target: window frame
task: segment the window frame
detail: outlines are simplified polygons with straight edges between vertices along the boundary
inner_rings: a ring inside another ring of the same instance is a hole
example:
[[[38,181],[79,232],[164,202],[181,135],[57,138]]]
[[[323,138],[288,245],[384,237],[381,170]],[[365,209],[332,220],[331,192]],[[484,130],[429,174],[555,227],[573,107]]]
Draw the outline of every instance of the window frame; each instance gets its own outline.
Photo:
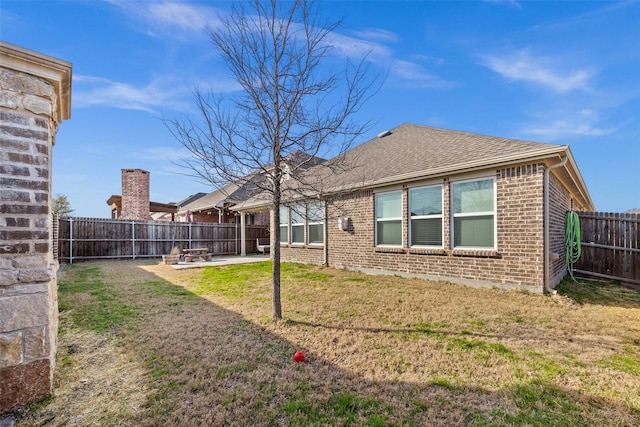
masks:
[[[408,196],[408,207],[407,218],[409,230],[408,237],[408,244],[409,248],[420,248],[439,249],[443,249],[445,245],[444,226],[444,185],[440,183],[439,184],[435,184],[412,187],[408,189],[407,198]],[[440,214],[419,215],[413,216],[411,215],[412,209],[412,192],[414,191],[426,189],[430,189],[433,188],[440,188]],[[422,220],[425,219],[440,219],[440,245],[427,245],[413,244],[413,220]]]
[[[307,244],[312,245],[324,245],[325,235],[325,205],[323,201],[318,202],[312,202],[307,204],[306,228],[307,232],[306,236]],[[311,231],[311,226],[317,226],[322,225],[322,230],[320,234],[322,239],[321,242],[310,242]],[[319,221],[313,221],[310,219],[311,205],[316,205],[320,214],[319,217],[322,219]]]
[[[403,248],[404,223],[403,218],[404,214],[403,210],[404,191],[400,189],[397,190],[393,190],[375,193],[374,196],[374,220],[375,224],[374,231],[374,239],[375,247]],[[400,216],[396,217],[382,218],[378,217],[379,208],[378,201],[380,196],[393,194],[394,193],[398,194],[400,198]],[[396,222],[400,221],[400,233],[399,244],[383,244],[379,243],[379,224],[382,222]]]
[[[449,243],[451,248],[455,250],[468,250],[472,251],[493,250],[497,250],[497,182],[496,176],[479,176],[477,177],[450,182],[450,195],[449,199],[450,213],[450,230]],[[492,201],[493,207],[493,211],[467,212],[456,213],[454,201],[455,193],[455,186],[478,181],[491,181]],[[487,217],[485,216],[492,216],[493,236],[492,234],[493,246],[456,246],[456,229],[455,222],[457,218]]]
[[[306,204],[297,204],[289,207],[289,223],[290,229],[289,234],[290,238],[289,238],[291,245],[304,245],[306,241],[306,233],[305,235],[307,212],[307,208]],[[301,228],[302,230],[302,241],[294,241],[294,228],[298,229]],[[300,217],[301,222],[294,222],[294,215]]]
[[[289,211],[289,207],[287,206],[281,205],[279,209],[280,209],[280,222],[279,226],[280,240],[280,244],[289,244],[290,231],[289,228],[289,220],[290,216]],[[286,240],[282,240],[282,228],[285,227],[287,236]],[[284,220],[286,222],[283,222],[283,218]],[[283,214],[284,211],[284,216]]]

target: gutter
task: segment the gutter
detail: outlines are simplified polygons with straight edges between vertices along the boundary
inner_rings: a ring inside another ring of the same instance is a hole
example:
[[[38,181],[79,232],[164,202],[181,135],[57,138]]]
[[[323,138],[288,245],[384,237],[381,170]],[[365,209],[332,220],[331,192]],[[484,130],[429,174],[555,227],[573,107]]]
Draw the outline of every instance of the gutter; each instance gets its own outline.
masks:
[[[325,221],[323,233],[324,242],[323,255],[323,265],[327,267],[329,266],[329,247],[328,242],[329,232],[328,228],[329,228],[328,205],[325,200],[324,207],[324,215]]]
[[[569,162],[572,167],[570,168],[566,168],[567,173],[575,187],[575,188],[580,194],[584,203],[583,209],[593,211],[595,211],[595,207],[592,200],[587,187],[584,181],[575,161],[571,152],[570,148],[567,149],[567,154],[570,158],[571,162]]]
[[[567,162],[570,156],[566,155],[561,160],[561,161],[546,168],[544,172],[544,199],[543,203],[544,207],[544,280],[543,286],[544,292],[550,294],[556,294],[557,290],[551,288],[550,283],[550,243],[549,230],[550,226],[549,192],[549,188],[550,174],[551,170],[564,166]]]

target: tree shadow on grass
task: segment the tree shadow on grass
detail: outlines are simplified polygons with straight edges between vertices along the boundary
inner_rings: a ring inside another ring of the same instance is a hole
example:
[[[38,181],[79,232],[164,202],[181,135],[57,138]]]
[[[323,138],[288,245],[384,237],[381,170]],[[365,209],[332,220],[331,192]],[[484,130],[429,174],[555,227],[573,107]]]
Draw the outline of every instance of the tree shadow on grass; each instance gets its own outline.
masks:
[[[640,287],[629,285],[625,285],[614,282],[596,281],[584,279],[577,279],[575,282],[570,279],[565,279],[559,284],[557,289],[559,294],[567,297],[579,304],[589,304],[627,308],[640,308]]]
[[[490,425],[552,425],[556,426],[603,425],[632,425],[640,420],[640,413],[615,401],[609,401],[557,386],[545,379],[524,380],[509,388],[469,387],[447,378],[431,378],[425,381],[378,380],[354,369],[332,362],[321,349],[306,348],[307,342],[286,339],[293,330],[310,326],[292,321],[277,325],[266,323],[262,325],[248,320],[240,314],[217,305],[130,263],[118,263],[117,268],[106,269],[101,263],[101,283],[108,284],[104,296],[97,292],[92,299],[69,294],[68,310],[72,311],[86,305],[96,312],[111,312],[124,305],[127,318],[115,316],[116,322],[106,329],[117,336],[122,352],[135,364],[143,365],[142,376],[137,379],[145,397],[117,414],[105,412],[98,425],[271,426],[362,426],[413,425],[417,426]],[[291,358],[297,350],[304,350],[308,360],[303,363],[295,363]],[[129,396],[114,391],[113,400],[127,400]],[[92,292],[91,285],[80,292]],[[89,324],[80,327],[96,330]]]

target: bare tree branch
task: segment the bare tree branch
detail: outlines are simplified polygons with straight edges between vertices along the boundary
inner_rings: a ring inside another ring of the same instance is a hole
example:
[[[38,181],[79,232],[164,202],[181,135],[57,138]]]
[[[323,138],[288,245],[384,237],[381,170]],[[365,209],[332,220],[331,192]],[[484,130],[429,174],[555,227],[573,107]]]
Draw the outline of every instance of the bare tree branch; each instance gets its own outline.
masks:
[[[198,178],[220,187],[229,183],[249,183],[270,195],[272,209],[272,224],[279,225],[281,197],[308,197],[322,193],[322,173],[314,174],[303,172],[316,163],[317,156],[331,153],[332,160],[325,162],[322,170],[335,173],[348,168],[341,154],[350,149],[356,138],[370,128],[371,122],[357,123],[352,118],[376,90],[379,76],[373,74],[365,52],[358,62],[346,61],[342,70],[332,71],[335,60],[330,39],[342,22],[321,22],[317,4],[303,0],[288,2],[257,0],[251,3],[235,2],[229,15],[220,17],[220,24],[207,30],[210,40],[231,74],[241,88],[240,92],[221,97],[200,88],[193,89],[195,103],[199,111],[199,118],[165,119],[165,123],[174,136],[191,155],[183,164]],[[275,319],[281,319],[280,288],[280,236],[276,231],[272,236],[273,281],[273,306]],[[290,179],[284,183],[285,173]]]

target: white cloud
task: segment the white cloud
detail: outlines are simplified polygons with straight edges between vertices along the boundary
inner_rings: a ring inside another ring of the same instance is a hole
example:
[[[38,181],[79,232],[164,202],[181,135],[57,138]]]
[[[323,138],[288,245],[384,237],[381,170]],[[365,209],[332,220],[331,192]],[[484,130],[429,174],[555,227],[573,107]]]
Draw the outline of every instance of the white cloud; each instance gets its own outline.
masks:
[[[603,136],[611,134],[615,132],[629,122],[613,127],[602,127],[601,122],[600,115],[595,111],[591,109],[583,109],[575,112],[555,112],[539,119],[536,123],[525,127],[522,131],[526,134],[548,141],[563,139],[578,136],[586,137],[589,136]]]
[[[365,55],[369,55],[369,57],[374,63],[390,57],[394,54],[391,49],[380,43],[363,39],[342,35],[334,32],[328,35],[326,42],[341,55],[347,57],[364,57]]]
[[[549,57],[535,57],[530,54],[528,49],[523,49],[513,54],[501,56],[497,55],[483,57],[487,67],[507,78],[514,81],[523,81],[532,83],[549,88],[557,92],[562,93],[588,89],[590,80],[594,74],[592,71],[585,69],[571,70],[569,71],[563,70],[560,61]]]
[[[371,29],[359,30],[350,31],[353,35],[361,39],[374,40],[389,42],[396,42],[400,41],[400,37],[396,33],[382,29],[375,28]]]
[[[169,78],[156,79],[143,87],[136,87],[127,83],[116,82],[105,78],[80,75],[74,75],[74,84],[73,101],[76,107],[105,106],[126,109],[146,111],[152,113],[156,113],[161,109],[184,110],[189,107],[184,100],[189,93],[184,82]]]
[[[184,30],[195,31],[200,31],[206,28],[211,22],[215,20],[215,16],[210,9],[205,9],[201,7],[190,5],[184,3],[164,2],[161,3],[152,2],[148,3],[142,3],[148,8],[147,10],[151,19],[159,23]]]
[[[397,58],[394,50],[376,40],[381,34],[386,35],[386,39],[390,41],[392,33],[382,30],[367,30],[359,35],[368,36],[373,40],[362,39],[333,33],[328,38],[327,42],[342,56],[360,58],[368,55],[367,59],[379,67],[388,68],[390,82],[407,86],[440,88],[454,86],[454,84],[426,71],[422,65],[417,62]],[[413,56],[413,58],[420,60],[428,58],[431,63],[435,60],[423,55]]]
[[[186,82],[180,78],[163,77],[155,79],[144,86],[138,87],[128,83],[116,82],[106,78],[81,75],[74,75],[74,86],[73,97],[74,107],[80,107],[102,106],[125,109],[145,111],[154,114],[159,114],[161,110],[190,111],[193,107],[192,94]],[[213,85],[203,85],[203,90],[222,91],[233,91],[238,89],[237,85],[225,78],[217,80]]]
[[[390,68],[391,74],[393,78],[402,82],[407,82],[416,87],[420,87],[424,88],[428,87],[437,88],[454,87],[455,83],[444,80],[437,76],[427,72],[422,66],[416,63],[402,60],[394,60],[391,64]]]
[[[483,0],[489,3],[500,4],[502,4],[517,8],[517,9],[521,9],[522,7],[520,3],[516,0]]]
[[[394,51],[384,44],[401,41],[397,34],[380,28],[370,28],[360,31],[351,31],[352,36],[345,35],[333,32],[328,35],[326,42],[333,47],[338,55],[350,58],[362,58],[366,55],[368,60],[380,67],[385,68],[389,67],[390,75],[396,81],[400,81],[404,84],[413,84],[419,87],[446,87],[452,84],[423,70],[422,66],[415,62],[397,59]],[[112,0],[111,2],[132,16],[145,21],[153,36],[162,35],[166,37],[193,42],[193,38],[184,37],[184,32],[204,34],[203,30],[208,26],[213,28],[219,22],[217,16],[220,10],[209,7],[179,2],[139,2]]]
[[[212,7],[186,3],[187,2],[110,0],[108,1],[122,11],[130,18],[142,22],[144,26],[143,31],[154,37],[168,37],[192,42],[199,38],[193,38],[194,34],[205,35],[204,30],[209,26],[214,27],[218,21],[216,9]]]

